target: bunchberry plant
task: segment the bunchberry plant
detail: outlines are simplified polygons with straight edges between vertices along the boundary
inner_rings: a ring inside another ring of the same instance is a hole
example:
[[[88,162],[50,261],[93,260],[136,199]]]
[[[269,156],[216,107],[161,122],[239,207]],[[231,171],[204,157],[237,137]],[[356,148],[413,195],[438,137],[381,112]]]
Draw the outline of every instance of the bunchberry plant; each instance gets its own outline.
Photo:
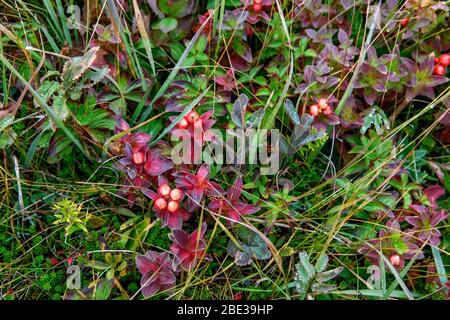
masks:
[[[449,79],[450,61],[449,2],[436,0],[366,1],[342,0],[128,0],[103,1],[39,0],[20,1],[0,1],[0,210],[0,299],[240,299],[370,299],[448,299],[449,183],[450,104]]]

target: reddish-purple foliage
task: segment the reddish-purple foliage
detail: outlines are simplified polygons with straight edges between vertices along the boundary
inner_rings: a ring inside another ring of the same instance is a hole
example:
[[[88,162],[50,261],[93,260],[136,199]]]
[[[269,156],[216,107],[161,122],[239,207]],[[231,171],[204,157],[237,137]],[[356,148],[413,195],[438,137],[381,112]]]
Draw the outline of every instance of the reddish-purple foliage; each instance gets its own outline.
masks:
[[[152,149],[147,145],[151,138],[148,134],[140,132],[136,133],[130,133],[123,136],[119,141],[124,145],[125,157],[119,160],[119,162],[114,166],[127,174],[127,178],[122,189],[131,204],[134,202],[135,197],[133,187],[140,188],[148,186],[151,177],[159,175],[174,167],[173,166],[172,162],[161,155],[159,149]],[[119,118],[115,131],[117,133],[129,129],[129,125],[123,120]]]
[[[387,91],[387,84],[400,81],[400,78],[392,72],[389,71],[388,67],[393,59],[398,57],[389,53],[378,58],[375,48],[371,46],[367,49],[367,61],[363,62],[360,70],[358,80],[354,82],[354,87],[362,89],[364,98],[369,105],[373,105],[378,97],[379,96]]]
[[[223,75],[219,76],[215,76],[214,80],[218,85],[222,86],[223,90],[227,91],[231,91],[237,87],[237,84],[233,68],[231,68]]]
[[[414,204],[410,206],[417,214],[416,216],[408,216],[404,219],[414,227],[406,231],[417,237],[422,241],[428,241],[430,245],[435,246],[440,245],[440,239],[441,233],[436,227],[439,223],[447,218],[448,214],[443,210],[437,211],[432,208],[428,208],[422,205]]]
[[[218,213],[228,218],[226,223],[229,225],[241,220],[241,215],[244,215],[256,213],[259,209],[259,207],[241,202],[240,199],[243,183],[241,177],[238,177],[233,185],[227,193],[226,198],[212,200],[209,205],[208,208],[214,212]]]
[[[427,188],[423,191],[426,196],[428,199],[432,208],[436,208],[437,207],[436,200],[443,196],[445,193],[445,189],[442,187],[438,185],[434,185]]]
[[[198,169],[197,174],[193,174],[186,171],[180,171],[173,174],[176,178],[175,182],[176,182],[177,187],[185,191],[188,197],[187,206],[188,211],[192,211],[199,206],[201,201],[205,194],[209,196],[213,196],[218,194],[222,192],[221,186],[216,183],[209,180],[209,175],[210,171],[209,166],[210,165],[204,164]]]
[[[242,10],[246,10],[250,13],[249,14],[246,21],[252,25],[257,23],[260,21],[270,22],[270,17],[267,13],[266,11],[270,11],[271,6],[272,8],[272,0],[264,0],[260,1],[261,3],[261,10],[255,10],[254,6],[256,1],[252,0],[241,0],[242,5],[244,6],[240,9]]]
[[[435,94],[433,88],[434,87],[444,83],[448,82],[449,79],[443,76],[433,75],[434,63],[434,56],[429,54],[429,57],[422,62],[418,63],[410,59],[402,57],[401,59],[403,68],[408,76],[406,86],[409,88],[406,92],[406,98],[409,102],[417,96],[424,96],[434,100]]]
[[[196,267],[199,261],[203,259],[211,260],[210,256],[205,253],[206,246],[206,242],[203,238],[206,230],[206,223],[203,223],[200,228],[198,228],[193,232],[189,236],[189,234],[182,230],[174,230],[170,236],[170,239],[174,242],[170,247],[171,252],[175,255],[174,265],[178,268],[180,266],[186,270],[191,270]]]
[[[169,257],[169,253],[163,252],[160,253],[152,251],[148,251],[145,255],[140,255],[136,256],[136,265],[142,276],[140,284],[141,286],[141,291],[144,297],[148,297],[160,291],[168,290],[174,287],[176,282],[176,277],[173,269],[172,268],[173,262]]]
[[[154,207],[155,215],[162,220],[162,226],[167,226],[172,229],[181,229],[183,222],[188,220],[190,216],[180,205],[177,210],[173,211],[174,212],[170,211],[168,205],[161,209]],[[142,189],[142,191],[146,196],[150,198],[154,201],[162,197],[160,195],[152,190],[146,189]],[[158,187],[169,184],[168,180],[162,176],[158,176]]]
[[[395,220],[387,221],[386,225],[387,229],[380,230],[378,238],[369,240],[362,244],[358,251],[359,253],[363,254],[374,264],[379,265],[380,261],[380,256],[379,252],[382,252],[384,256],[388,258],[394,267],[400,269],[404,267],[405,260],[409,260],[417,255],[417,259],[422,259],[424,256],[416,242],[418,242],[411,236],[401,231],[400,224]]]

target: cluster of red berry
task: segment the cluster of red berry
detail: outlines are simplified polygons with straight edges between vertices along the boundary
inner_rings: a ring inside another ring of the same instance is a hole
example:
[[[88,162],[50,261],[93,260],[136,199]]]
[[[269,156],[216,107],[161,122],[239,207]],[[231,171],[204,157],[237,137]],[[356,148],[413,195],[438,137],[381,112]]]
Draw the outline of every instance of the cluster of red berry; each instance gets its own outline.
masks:
[[[314,116],[315,117],[319,116],[320,114],[329,115],[334,111],[332,109],[325,98],[320,98],[317,103],[318,104],[311,105],[309,111],[310,115]]]
[[[157,210],[162,210],[166,209],[172,213],[176,212],[180,206],[180,201],[182,198],[183,194],[181,190],[176,188],[172,189],[170,187],[168,184],[164,184],[158,187],[157,191],[160,197],[154,200],[154,208]]]
[[[181,129],[186,129],[191,125],[195,128],[201,128],[203,123],[202,119],[199,118],[199,114],[196,112],[192,110],[185,116],[181,119],[177,125],[178,128]]]
[[[442,76],[445,75],[446,71],[446,67],[450,65],[450,54],[443,54],[438,57],[434,59],[435,66],[433,70],[433,74],[436,75]]]
[[[142,151],[139,151],[135,153],[134,152],[132,158],[133,162],[137,165],[139,165],[143,163],[145,159],[144,154]]]
[[[254,0],[253,3],[253,10],[257,13],[262,11],[262,0]]]

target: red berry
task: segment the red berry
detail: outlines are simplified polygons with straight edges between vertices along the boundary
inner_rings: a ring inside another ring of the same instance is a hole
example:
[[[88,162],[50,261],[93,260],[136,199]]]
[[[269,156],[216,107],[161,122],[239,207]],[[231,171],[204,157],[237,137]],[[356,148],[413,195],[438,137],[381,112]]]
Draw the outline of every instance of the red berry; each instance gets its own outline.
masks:
[[[317,101],[319,102],[317,103],[320,109],[323,110],[328,106],[328,103],[326,99],[325,98],[321,98]]]
[[[433,70],[433,74],[436,75],[443,76],[446,72],[445,67],[442,65],[439,64],[435,66]]]
[[[314,105],[310,106],[310,115],[314,116],[315,117],[319,115],[319,107],[317,105]]]
[[[234,300],[242,300],[242,293],[238,292],[240,293],[235,294],[233,297]]]
[[[399,255],[397,254],[393,254],[395,255],[391,255],[389,258],[390,261],[393,266],[400,266],[401,259]]]
[[[253,6],[253,10],[258,13],[259,12],[263,11],[262,10],[262,5],[260,4],[256,4],[256,2]]]
[[[189,124],[188,120],[184,117],[179,121],[178,125],[177,123],[178,128],[183,129],[184,129],[188,128]]]
[[[177,201],[181,199],[182,197],[182,191],[179,189],[175,188],[171,190],[170,195],[171,200]]]
[[[176,212],[177,211],[179,207],[179,203],[176,201],[171,200],[171,202],[170,200],[167,206],[167,210],[172,213]]]
[[[198,113],[194,111],[190,111],[186,116],[187,121],[192,124],[193,123],[199,119],[199,117]]]
[[[450,54],[442,54],[439,58],[439,62],[442,66],[446,67],[450,65]]]
[[[434,58],[434,64],[439,64],[439,59],[438,58]]]
[[[158,193],[162,196],[168,196],[170,193],[171,189],[169,185],[168,184],[164,184],[160,186],[159,185],[157,192],[158,190]]]
[[[144,153],[142,152],[136,152],[138,153],[134,153],[132,157],[134,163],[138,165],[142,164],[144,161]]]
[[[406,27],[407,26],[409,22],[409,18],[405,18],[400,20],[400,24],[402,27]]]
[[[71,257],[70,256],[67,260],[68,265],[71,265],[73,262],[73,258]]]
[[[53,259],[50,259],[50,263],[53,265],[57,265],[59,262],[60,261],[55,258],[51,258]]]
[[[167,207],[167,203],[165,199],[163,198],[159,198],[154,201],[154,205],[155,209],[160,210],[162,210],[166,208]]]
[[[327,105],[325,109],[323,110],[323,114],[326,115],[330,115],[332,113],[332,109],[331,106]]]

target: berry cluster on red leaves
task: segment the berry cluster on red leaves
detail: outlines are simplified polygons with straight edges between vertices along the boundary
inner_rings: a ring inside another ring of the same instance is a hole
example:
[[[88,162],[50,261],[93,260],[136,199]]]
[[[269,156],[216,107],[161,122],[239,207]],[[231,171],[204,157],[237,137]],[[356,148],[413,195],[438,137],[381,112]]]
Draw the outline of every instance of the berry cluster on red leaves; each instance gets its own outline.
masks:
[[[188,113],[178,122],[177,127],[180,129],[186,129],[190,126],[197,127],[201,127],[203,122],[202,123],[202,119],[200,119],[198,113],[192,110]]]
[[[214,137],[211,129],[216,120],[211,119],[213,112],[212,110],[199,115],[197,112],[192,110],[185,115],[177,124],[175,129],[172,130],[173,137],[177,137],[183,139],[191,139],[191,150],[188,150],[186,157],[190,158],[192,163],[197,163],[201,154],[199,151],[196,155],[195,150],[200,150],[206,141],[213,141]],[[170,121],[175,121],[177,117],[173,116],[169,117]]]
[[[205,259],[207,260],[211,260],[211,257],[205,253],[206,246],[206,242],[203,238],[206,230],[206,223],[203,223],[200,227],[195,230],[190,234],[189,234],[182,230],[173,230],[172,234],[169,237],[173,242],[170,247],[170,251],[174,254],[175,258],[174,263],[175,268],[181,265],[182,268],[186,270],[191,270],[197,266],[199,260]]]
[[[141,291],[144,297],[148,297],[159,291],[171,290],[175,285],[176,280],[175,271],[173,267],[172,262],[168,253],[164,252],[159,253],[154,251],[149,251],[144,255],[140,255],[136,256],[136,264],[139,271],[142,275],[141,282]]]
[[[180,229],[183,222],[188,220],[189,214],[181,207],[181,201],[185,194],[179,188],[171,188],[167,179],[163,176],[158,176],[158,184],[157,193],[148,189],[143,189],[142,192],[147,196],[153,200],[153,209],[157,217],[161,219],[162,223],[162,226],[167,226],[172,229]]]
[[[450,64],[450,54],[443,54],[436,58],[434,60],[435,66],[433,70],[433,74],[436,75],[441,76],[445,75],[447,71],[446,69]]]
[[[119,141],[125,154],[119,161],[116,167],[126,173],[126,187],[122,188],[132,205],[140,191],[154,202],[152,207],[156,217],[160,219],[162,227],[169,227],[173,231],[169,236],[173,243],[170,248],[173,258],[166,253],[149,252],[136,258],[138,268],[142,275],[141,284],[142,294],[147,297],[159,291],[169,290],[174,287],[176,280],[176,273],[182,270],[191,270],[197,266],[200,261],[212,259],[206,252],[206,243],[204,236],[206,229],[206,222],[190,234],[182,229],[184,222],[188,221],[194,211],[199,208],[204,200],[210,200],[208,208],[227,219],[227,225],[241,220],[241,215],[256,213],[260,207],[244,203],[240,199],[242,188],[242,178],[239,177],[227,193],[223,191],[220,185],[210,179],[210,165],[204,164],[197,168],[196,174],[184,167],[175,170],[171,161],[163,156],[158,148],[149,148],[150,135],[141,132],[125,134]],[[216,121],[211,119],[213,111],[209,111],[200,115],[196,111],[192,110],[183,117],[172,131],[174,136],[190,138],[195,143],[201,145],[206,141],[210,141],[213,137],[210,129]],[[129,130],[129,125],[122,119],[118,119],[116,133]],[[173,122],[178,117],[169,117]]]
[[[309,107],[309,114],[314,117],[313,127],[319,130],[325,130],[330,125],[335,125],[340,123],[341,119],[334,112],[328,100],[324,98],[319,98],[316,103]]]
[[[213,137],[210,130],[215,122],[215,120],[212,120],[213,111],[209,111],[199,115],[196,111],[192,110],[185,115],[176,125],[177,129],[175,129],[171,132],[174,136],[183,137],[185,136],[185,132],[181,130],[187,130],[189,136],[194,139],[196,143],[202,144],[207,141],[211,141]],[[172,121],[175,121],[176,117],[174,116],[168,118]]]
[[[121,190],[128,199],[131,206],[136,198],[135,189],[144,188],[148,187],[152,178],[158,176],[167,171],[173,168],[173,164],[170,160],[163,156],[159,150],[148,146],[151,136],[142,132],[125,134],[119,141],[122,145],[126,157],[121,158],[115,167],[120,170],[126,173],[127,177],[124,184],[125,185]],[[119,119],[115,132],[117,133],[128,130],[130,127],[123,119]]]
[[[176,185],[181,189],[186,192],[188,197],[186,206],[188,211],[192,212],[199,207],[202,200],[205,195],[210,196],[217,196],[223,193],[222,188],[216,182],[210,181],[209,176],[209,166],[206,164],[202,164],[195,175],[187,171],[180,171],[173,174],[176,178]]]
[[[309,112],[311,116],[317,117],[321,114],[328,116],[329,115],[333,112],[332,108],[328,103],[328,101],[324,98],[320,98],[317,103],[318,104],[314,104],[309,107]]]

